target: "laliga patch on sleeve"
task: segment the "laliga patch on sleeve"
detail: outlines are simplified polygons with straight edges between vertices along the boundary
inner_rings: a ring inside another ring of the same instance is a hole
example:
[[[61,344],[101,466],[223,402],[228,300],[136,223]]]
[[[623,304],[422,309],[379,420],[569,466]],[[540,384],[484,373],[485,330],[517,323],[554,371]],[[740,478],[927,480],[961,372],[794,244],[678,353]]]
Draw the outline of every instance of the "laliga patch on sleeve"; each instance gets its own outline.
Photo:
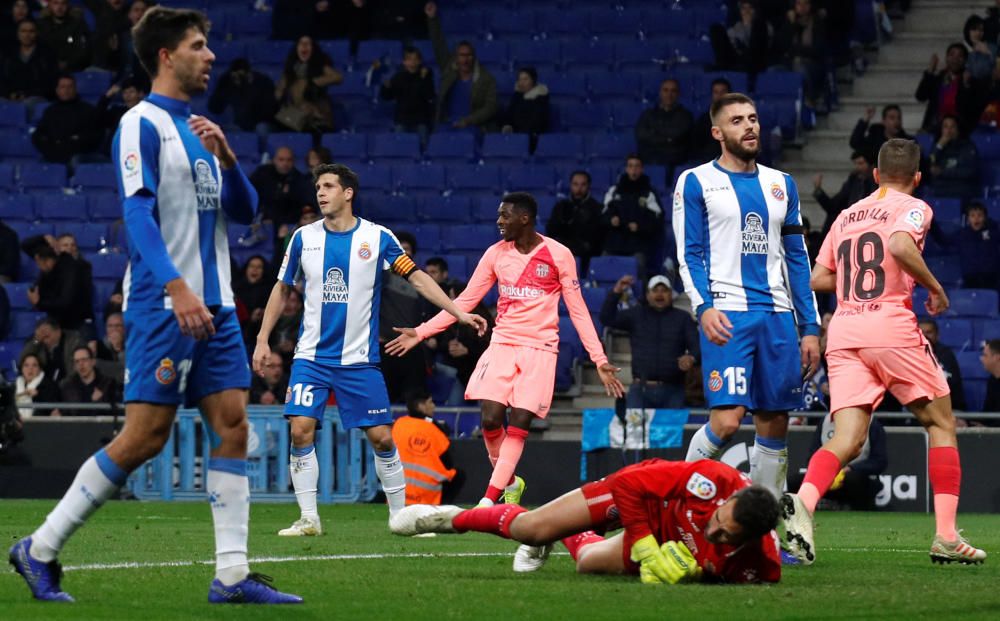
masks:
[[[699,473],[693,473],[687,483],[686,488],[692,494],[704,500],[709,500],[715,497],[717,492],[716,484],[705,476]]]
[[[905,221],[912,226],[918,231],[922,230],[924,224],[925,218],[923,209],[915,208],[909,211],[905,217]]]

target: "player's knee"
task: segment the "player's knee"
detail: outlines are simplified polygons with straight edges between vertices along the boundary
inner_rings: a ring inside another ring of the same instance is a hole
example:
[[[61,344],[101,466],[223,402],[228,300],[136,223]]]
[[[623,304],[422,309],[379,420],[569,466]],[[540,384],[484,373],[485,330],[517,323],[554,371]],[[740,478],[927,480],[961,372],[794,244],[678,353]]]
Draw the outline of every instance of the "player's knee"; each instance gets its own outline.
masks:
[[[227,424],[223,425],[215,431],[219,436],[223,445],[239,448],[245,448],[247,443],[249,425],[245,417]]]
[[[292,445],[298,447],[306,447],[314,443],[314,437],[315,433],[313,429],[302,426],[295,426],[293,425],[290,430]]]
[[[552,541],[552,536],[549,528],[544,522],[537,520],[533,514],[529,512],[517,516],[511,526],[511,534],[513,538],[521,543],[528,545],[537,546],[544,545]]]
[[[395,448],[392,438],[391,432],[391,428],[386,425],[379,425],[381,426],[371,428],[367,430],[366,434],[370,443],[375,451],[383,453],[391,451]]]
[[[740,418],[737,416],[727,417],[721,417],[716,421],[712,425],[720,439],[725,440],[729,440],[739,430],[740,422]]]

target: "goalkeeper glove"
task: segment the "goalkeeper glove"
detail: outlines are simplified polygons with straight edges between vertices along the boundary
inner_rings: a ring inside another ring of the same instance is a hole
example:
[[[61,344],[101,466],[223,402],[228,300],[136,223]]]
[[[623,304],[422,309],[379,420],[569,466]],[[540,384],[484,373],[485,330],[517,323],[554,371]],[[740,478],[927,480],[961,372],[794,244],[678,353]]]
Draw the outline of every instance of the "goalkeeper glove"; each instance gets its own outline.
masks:
[[[631,549],[631,559],[640,564],[640,581],[645,584],[667,583],[674,584],[685,581],[695,581],[700,579],[702,571],[691,553],[683,543],[670,541],[659,546],[652,535],[647,535],[634,543]]]

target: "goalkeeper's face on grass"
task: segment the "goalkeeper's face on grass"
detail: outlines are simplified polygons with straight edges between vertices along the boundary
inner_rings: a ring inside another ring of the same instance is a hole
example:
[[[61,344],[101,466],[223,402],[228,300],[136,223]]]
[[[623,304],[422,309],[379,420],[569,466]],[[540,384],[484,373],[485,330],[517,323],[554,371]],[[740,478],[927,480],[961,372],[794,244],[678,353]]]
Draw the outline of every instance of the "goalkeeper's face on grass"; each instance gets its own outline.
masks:
[[[705,531],[705,537],[710,543],[717,544],[738,545],[743,542],[743,527],[735,520],[734,511],[736,504],[736,499],[732,498],[717,509],[710,518]]]
[[[168,54],[173,71],[181,90],[190,95],[197,95],[207,91],[210,74],[215,57],[214,53],[208,48],[206,36],[199,30],[195,28],[191,28],[175,50]]]

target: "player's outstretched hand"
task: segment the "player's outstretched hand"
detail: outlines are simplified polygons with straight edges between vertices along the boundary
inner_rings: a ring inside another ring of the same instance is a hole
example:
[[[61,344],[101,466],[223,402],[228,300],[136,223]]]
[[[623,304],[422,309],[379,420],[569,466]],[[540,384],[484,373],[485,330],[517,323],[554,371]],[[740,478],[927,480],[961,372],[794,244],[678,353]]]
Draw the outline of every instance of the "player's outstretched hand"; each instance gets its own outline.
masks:
[[[191,336],[197,340],[206,340],[215,334],[215,329],[212,315],[201,299],[197,297],[182,278],[177,278],[167,283],[166,288],[171,298],[174,313],[182,333]]]
[[[701,320],[701,326],[706,337],[711,342],[717,345],[725,345],[732,336],[730,330],[734,327],[727,316],[720,310],[713,308],[709,308],[702,313]]]
[[[255,347],[252,358],[252,365],[254,372],[263,377],[264,368],[271,353],[271,349],[268,343],[258,341]]]
[[[474,328],[478,336],[481,337],[485,334],[488,327],[488,322],[482,317],[475,314],[465,313],[458,319],[458,323]]]
[[[819,338],[816,336],[804,336],[801,340],[800,348],[801,352],[801,362],[804,370],[803,375],[803,379],[809,379],[817,372],[820,359],[820,351]]]
[[[188,125],[192,132],[199,137],[204,147],[219,159],[222,166],[227,169],[233,167],[237,162],[235,154],[229,146],[223,131],[220,126],[203,116],[193,115],[188,120]]]
[[[606,395],[621,399],[625,393],[624,387],[622,383],[616,375],[621,369],[609,363],[606,363],[597,368],[599,377],[606,390]]]
[[[943,289],[939,292],[930,292],[926,301],[925,302],[925,307],[929,314],[933,316],[937,316],[947,311],[950,306],[950,301]]]
[[[386,344],[386,353],[395,356],[403,356],[419,344],[422,340],[417,334],[416,330],[412,328],[400,328],[394,327],[393,330],[400,335]]]

